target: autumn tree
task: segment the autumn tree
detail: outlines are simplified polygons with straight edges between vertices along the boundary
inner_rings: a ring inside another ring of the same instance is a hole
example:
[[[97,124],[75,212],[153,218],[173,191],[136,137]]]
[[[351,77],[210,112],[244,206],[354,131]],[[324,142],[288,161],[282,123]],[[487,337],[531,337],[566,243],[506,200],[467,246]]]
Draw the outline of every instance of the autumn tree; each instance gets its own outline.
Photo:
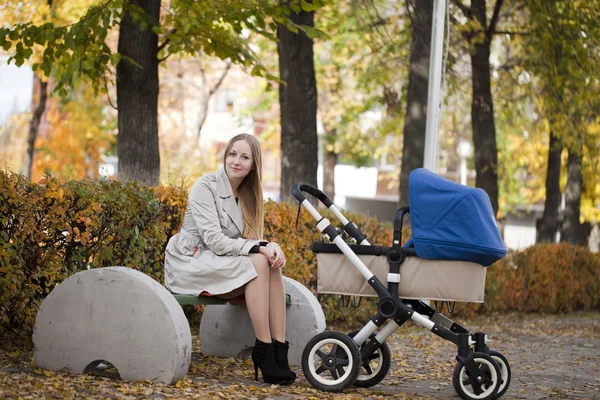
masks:
[[[408,7],[412,8],[410,58],[410,70],[408,78],[408,86],[406,102],[406,112],[404,121],[403,148],[399,190],[400,194],[400,205],[409,204],[409,188],[408,183],[410,174],[415,168],[423,167],[424,159],[426,123],[428,114],[436,110],[427,110],[427,104],[429,77],[430,53],[430,47],[433,16],[433,0],[407,0]],[[386,94],[390,96],[391,92]]]
[[[31,172],[34,160],[34,153],[36,140],[38,136],[39,128],[43,116],[46,109],[46,105],[48,97],[48,84],[47,77],[37,72],[33,77],[34,81],[33,88],[33,97],[32,101],[34,105],[32,114],[29,123],[26,145],[21,172],[24,176],[31,178]],[[36,23],[43,23],[55,17],[51,11],[53,2],[50,0],[32,1],[18,4],[9,0],[5,5],[4,10],[0,11],[0,18],[5,24],[10,25],[30,20]],[[37,58],[38,54],[32,54],[31,56]]]
[[[463,34],[468,43],[471,62],[472,99],[471,106],[471,119],[476,175],[476,186],[485,190],[490,198],[494,212],[498,212],[498,159],[493,101],[491,87],[490,57],[492,40],[499,21],[504,0],[495,0],[491,16],[488,21],[488,9],[486,0],[472,0],[468,6],[460,0],[452,0],[453,4],[458,8],[467,21]]]
[[[561,230],[561,240],[574,244],[584,244],[585,238],[581,231],[581,199],[587,193],[593,197],[596,188],[594,183],[584,186],[584,174],[597,175],[598,140],[596,135],[590,134],[590,126],[596,123],[598,107],[597,93],[599,76],[598,69],[600,43],[597,38],[600,30],[597,19],[597,10],[600,5],[597,1],[585,2],[574,0],[563,0],[555,2],[547,2],[539,0],[527,0],[527,27],[530,32],[524,44],[528,57],[526,65],[535,78],[539,94],[540,113],[548,121],[549,139],[544,213],[540,225],[539,240],[553,242],[559,226],[558,217],[561,198],[560,188],[561,154],[564,147],[568,153],[566,168],[567,180],[564,195],[565,205]]]
[[[407,73],[405,54],[411,37],[406,28],[410,19],[404,4],[385,0],[369,2],[340,1],[322,9],[316,15],[316,25],[328,35],[328,39],[316,41],[316,56],[317,80],[319,91],[319,114],[324,131],[322,136],[323,160],[323,185],[328,194],[334,195],[333,174],[337,162],[351,163],[357,166],[372,166],[383,162],[388,165],[397,165],[401,158],[401,141]],[[397,187],[397,172],[390,172],[390,182]]]
[[[195,54],[201,50],[208,55],[230,60],[245,67],[257,75],[267,75],[242,33],[246,29],[273,39],[277,21],[285,25],[289,21],[278,6],[268,1],[239,0],[232,2],[213,1],[200,3],[192,0],[176,0],[162,3],[158,0],[150,2],[119,0],[108,0],[101,3],[95,2],[76,23],[63,25],[50,22],[41,25],[27,22],[0,29],[0,46],[12,53],[10,61],[20,65],[30,58],[35,45],[44,47],[41,62],[33,64],[34,70],[43,70],[47,77],[52,70],[56,80],[56,92],[63,96],[67,95],[67,90],[76,87],[83,81],[89,81],[98,92],[106,92],[116,77],[120,129],[118,137],[119,167],[119,180],[139,179],[148,184],[157,184],[159,173],[157,114],[156,97],[158,93],[158,63],[173,54]],[[118,27],[120,31],[118,52],[114,52],[107,41],[108,33]]]
[[[281,178],[280,192],[282,200],[293,200],[291,193],[292,186],[300,181],[316,185],[317,179],[318,153],[316,124],[317,100],[317,93],[314,64],[313,39],[303,30],[292,29],[280,24],[277,29],[280,78],[282,82],[279,87],[279,94],[281,129]],[[310,28],[314,27],[314,10],[312,5],[308,3],[303,3],[303,7],[293,2],[283,2],[284,8],[287,8],[289,19],[295,24]]]
[[[122,59],[117,65],[117,104],[119,108],[118,119],[119,132],[117,149],[119,161],[118,176],[119,180],[137,180],[152,185],[158,185],[160,176],[160,161],[158,137],[158,96],[159,90],[158,61],[158,33],[152,28],[159,26],[161,0],[130,0],[130,7],[125,11],[120,24],[118,46],[118,53]]]

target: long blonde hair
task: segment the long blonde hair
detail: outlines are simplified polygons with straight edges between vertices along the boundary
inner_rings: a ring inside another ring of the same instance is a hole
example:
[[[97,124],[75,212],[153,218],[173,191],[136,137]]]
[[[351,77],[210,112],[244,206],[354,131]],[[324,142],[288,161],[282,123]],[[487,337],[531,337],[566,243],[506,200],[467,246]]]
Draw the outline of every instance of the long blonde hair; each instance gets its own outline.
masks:
[[[226,168],[226,160],[231,149],[234,143],[240,140],[245,140],[250,146],[254,163],[253,168],[240,184],[238,188],[238,198],[245,225],[243,235],[244,238],[259,240],[263,239],[264,229],[264,214],[263,195],[261,179],[262,179],[262,159],[260,145],[257,139],[252,135],[245,133],[234,136],[228,143],[223,158],[223,164]]]

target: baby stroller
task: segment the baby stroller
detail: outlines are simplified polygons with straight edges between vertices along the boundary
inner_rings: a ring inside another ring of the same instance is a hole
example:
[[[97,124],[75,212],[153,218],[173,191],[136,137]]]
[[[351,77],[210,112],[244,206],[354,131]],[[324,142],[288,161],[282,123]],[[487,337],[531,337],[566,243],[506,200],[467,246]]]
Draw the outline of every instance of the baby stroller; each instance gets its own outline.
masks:
[[[423,169],[416,169],[409,176],[410,205],[397,210],[394,220],[393,242],[391,247],[371,245],[360,229],[346,219],[327,196],[317,188],[308,184],[300,183],[293,186],[292,193],[317,221],[317,227],[331,243],[313,243],[312,250],[317,254],[318,274],[318,292],[357,296],[378,296],[377,312],[365,326],[347,335],[341,332],[325,331],[315,336],[307,343],[302,356],[302,368],[305,376],[312,385],[325,391],[340,391],[349,386],[370,387],[383,380],[391,367],[391,355],[386,339],[409,319],[457,346],[457,360],[452,379],[456,393],[464,399],[497,399],[507,391],[512,376],[508,360],[500,353],[489,349],[487,334],[480,332],[472,333],[420,299],[447,302],[450,311],[450,304],[457,301],[482,302],[485,282],[485,267],[504,257],[506,253],[487,194],[482,190],[457,184]],[[303,191],[319,199],[342,223],[343,229],[355,244],[347,244],[340,232],[309,203]],[[401,247],[403,216],[410,213],[413,236],[408,243]]]

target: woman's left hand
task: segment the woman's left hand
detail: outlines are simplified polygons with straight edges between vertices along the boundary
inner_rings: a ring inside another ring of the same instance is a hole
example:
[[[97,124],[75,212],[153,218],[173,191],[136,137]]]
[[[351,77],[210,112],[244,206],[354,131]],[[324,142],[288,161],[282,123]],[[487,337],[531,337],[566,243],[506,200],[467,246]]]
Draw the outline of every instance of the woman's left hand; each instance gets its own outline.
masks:
[[[273,256],[268,258],[272,268],[282,268],[286,263],[285,256],[282,250],[278,244],[274,242],[269,242],[266,247],[272,251]]]

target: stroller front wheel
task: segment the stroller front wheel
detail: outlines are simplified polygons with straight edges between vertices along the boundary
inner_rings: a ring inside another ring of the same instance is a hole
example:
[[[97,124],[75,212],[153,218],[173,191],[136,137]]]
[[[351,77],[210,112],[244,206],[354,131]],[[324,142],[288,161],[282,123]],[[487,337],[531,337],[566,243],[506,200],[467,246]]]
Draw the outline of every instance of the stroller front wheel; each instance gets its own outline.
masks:
[[[499,366],[496,362],[490,355],[482,353],[474,353],[473,360],[477,366],[480,376],[484,378],[479,383],[475,377],[471,376],[462,362],[458,360],[453,372],[453,385],[456,392],[463,400],[479,400],[496,399],[501,382],[501,374]]]
[[[371,354],[367,360],[363,359],[359,375],[354,383],[354,386],[366,388],[373,386],[381,382],[388,373],[391,366],[391,352],[387,343],[383,342],[380,348]],[[355,330],[347,334],[353,338],[361,330]],[[369,339],[370,340],[374,338],[376,334],[372,334]]]
[[[353,384],[359,374],[361,366],[361,357],[359,348],[353,340],[348,336],[340,332],[332,331],[324,331],[309,340],[303,351],[302,358],[302,366],[303,372],[308,381],[314,386],[322,390],[335,392],[340,391]]]

